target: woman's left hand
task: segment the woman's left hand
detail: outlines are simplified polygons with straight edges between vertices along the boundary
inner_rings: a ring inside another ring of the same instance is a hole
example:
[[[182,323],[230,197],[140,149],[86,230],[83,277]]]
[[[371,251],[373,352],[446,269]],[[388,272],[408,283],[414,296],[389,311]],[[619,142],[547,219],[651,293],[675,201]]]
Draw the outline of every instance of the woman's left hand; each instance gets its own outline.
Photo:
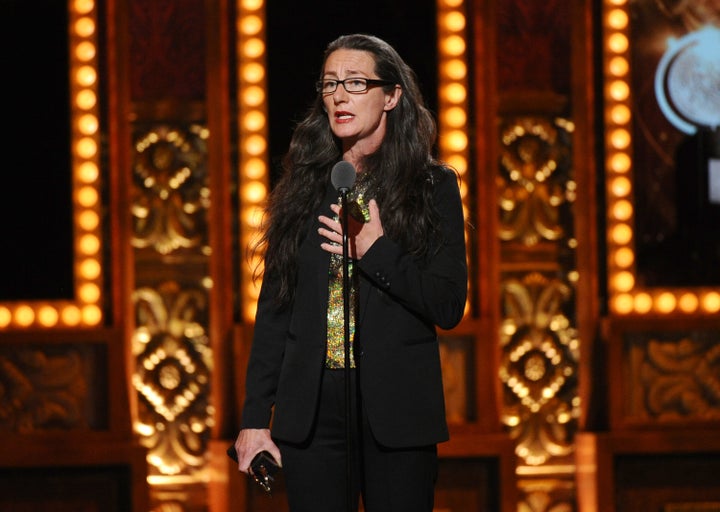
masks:
[[[348,214],[348,251],[350,258],[361,259],[377,239],[381,237],[384,233],[376,200],[372,199],[368,202],[369,214],[369,222],[361,223]],[[319,216],[319,220],[322,225],[318,230],[319,234],[329,241],[321,243],[321,248],[330,253],[342,255],[342,225],[340,221],[324,216]],[[340,206],[334,203],[330,208],[340,217]]]

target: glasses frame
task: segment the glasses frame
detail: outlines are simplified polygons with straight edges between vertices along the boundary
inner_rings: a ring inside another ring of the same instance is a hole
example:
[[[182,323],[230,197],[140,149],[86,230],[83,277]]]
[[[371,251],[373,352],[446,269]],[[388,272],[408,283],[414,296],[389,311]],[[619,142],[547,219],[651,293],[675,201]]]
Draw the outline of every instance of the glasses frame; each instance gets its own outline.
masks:
[[[358,94],[366,92],[370,87],[391,85],[395,82],[380,79],[376,79],[361,77],[349,77],[343,80],[329,79],[320,80],[316,82],[316,90],[319,94],[326,95],[332,94],[336,92],[339,85],[342,85],[346,92],[350,94]],[[356,91],[350,91],[345,84],[346,81],[352,81],[354,80],[359,80],[363,81],[367,84],[364,89]],[[323,91],[323,84],[326,82],[334,82],[335,86],[332,91]]]

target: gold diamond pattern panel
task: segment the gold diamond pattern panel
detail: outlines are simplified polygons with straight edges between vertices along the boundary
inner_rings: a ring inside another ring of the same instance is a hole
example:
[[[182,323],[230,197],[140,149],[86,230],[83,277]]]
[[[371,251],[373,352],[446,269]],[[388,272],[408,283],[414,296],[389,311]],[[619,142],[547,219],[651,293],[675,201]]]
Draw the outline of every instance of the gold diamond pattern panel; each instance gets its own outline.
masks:
[[[149,462],[163,475],[186,473],[203,465],[213,419],[212,409],[209,403],[212,360],[203,319],[206,306],[206,291],[181,289],[175,283],[165,283],[157,290],[146,288],[138,289],[134,295],[138,324],[133,340],[136,364],[133,384],[139,396],[137,429],[145,446],[150,449]]]

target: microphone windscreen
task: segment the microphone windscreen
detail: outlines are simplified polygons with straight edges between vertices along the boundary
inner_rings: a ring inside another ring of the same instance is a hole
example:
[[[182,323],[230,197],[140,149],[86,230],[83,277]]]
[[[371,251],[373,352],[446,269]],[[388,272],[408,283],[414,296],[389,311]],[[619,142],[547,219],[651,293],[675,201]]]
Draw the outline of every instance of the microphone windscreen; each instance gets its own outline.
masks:
[[[334,165],[331,172],[331,181],[336,190],[349,190],[354,185],[356,178],[356,171],[354,167],[350,162],[342,160]]]

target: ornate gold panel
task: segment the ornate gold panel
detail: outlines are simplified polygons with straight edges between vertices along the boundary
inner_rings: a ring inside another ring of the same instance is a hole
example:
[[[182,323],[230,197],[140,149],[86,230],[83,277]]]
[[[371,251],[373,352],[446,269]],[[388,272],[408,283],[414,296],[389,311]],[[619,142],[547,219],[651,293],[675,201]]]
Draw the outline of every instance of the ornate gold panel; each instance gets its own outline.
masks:
[[[500,330],[501,355],[499,373],[504,392],[502,420],[517,443],[516,454],[530,467],[561,461],[573,452],[572,438],[580,412],[577,381],[580,342],[574,324],[574,283],[577,278],[574,262],[575,240],[573,234],[571,207],[575,198],[575,184],[572,178],[571,153],[572,123],[563,118],[517,117],[504,120],[500,127],[500,169],[497,180],[500,222],[498,235],[502,241],[501,254],[501,291],[502,319]]]
[[[135,428],[141,442],[149,451],[151,482],[180,476],[193,476],[205,467],[214,413],[211,403],[212,352],[209,339],[209,295],[212,283],[209,277],[208,210],[211,201],[207,168],[207,129],[200,124],[172,125],[162,123],[145,128],[135,135],[131,213],[133,221],[131,242],[136,256],[134,303],[135,315],[132,349],[135,365],[131,383],[138,394]]]

